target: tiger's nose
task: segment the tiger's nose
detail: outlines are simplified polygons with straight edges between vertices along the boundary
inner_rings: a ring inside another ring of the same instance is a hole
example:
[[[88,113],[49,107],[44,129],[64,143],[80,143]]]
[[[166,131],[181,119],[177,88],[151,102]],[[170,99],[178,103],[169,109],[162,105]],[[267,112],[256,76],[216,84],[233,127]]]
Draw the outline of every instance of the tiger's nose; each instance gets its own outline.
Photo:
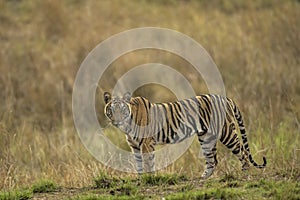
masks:
[[[119,103],[116,103],[112,104],[112,106],[115,110],[119,110],[121,108],[121,104]]]
[[[122,125],[124,123],[121,121],[114,121],[111,123],[115,126]]]

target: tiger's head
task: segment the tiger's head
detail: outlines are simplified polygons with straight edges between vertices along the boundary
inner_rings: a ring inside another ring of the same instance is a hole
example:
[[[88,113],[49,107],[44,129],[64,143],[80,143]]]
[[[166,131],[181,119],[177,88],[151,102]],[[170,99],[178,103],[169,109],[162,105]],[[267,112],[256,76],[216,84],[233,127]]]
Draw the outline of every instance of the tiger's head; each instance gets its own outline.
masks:
[[[131,109],[130,104],[131,94],[128,92],[123,95],[123,97],[112,97],[110,93],[105,91],[104,96],[104,101],[106,105],[105,104],[104,112],[105,116],[111,121],[113,125],[117,127],[126,132],[128,132],[128,122],[130,118],[131,114]]]

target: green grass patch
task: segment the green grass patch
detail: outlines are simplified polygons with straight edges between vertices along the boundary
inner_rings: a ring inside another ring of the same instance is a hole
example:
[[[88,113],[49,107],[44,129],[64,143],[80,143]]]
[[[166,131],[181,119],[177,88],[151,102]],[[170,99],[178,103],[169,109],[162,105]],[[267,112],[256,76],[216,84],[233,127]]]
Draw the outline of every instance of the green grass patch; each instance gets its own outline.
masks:
[[[166,199],[263,199],[267,198],[278,199],[300,199],[300,183],[292,181],[287,181],[279,180],[281,181],[268,180],[264,179],[251,181],[241,180],[226,180],[225,182],[223,178],[220,180],[213,180],[209,181],[199,188],[195,188],[191,190],[172,194],[166,197]]]
[[[56,194],[57,199],[66,198],[66,195],[72,194],[67,199],[80,200],[96,200],[107,199],[112,200],[119,199],[123,200],[134,199],[161,199],[163,198],[168,199],[249,199],[300,199],[300,183],[296,181],[283,179],[279,180],[274,180],[270,178],[260,179],[247,179],[230,175],[226,175],[220,178],[201,181],[197,179],[193,180],[189,180],[184,176],[179,176],[175,174],[146,174],[136,178],[128,177],[118,177],[107,175],[103,173],[94,179],[94,186],[83,189],[78,189],[75,193],[73,188],[71,193],[67,188],[59,190],[59,187],[51,181],[45,180],[40,181],[27,188],[16,190],[0,192],[0,200],[25,199],[30,199],[40,195],[37,193],[46,193],[42,195],[47,197],[47,192],[56,191],[50,195]]]
[[[168,174],[163,175],[159,174],[155,175],[151,174],[145,174],[141,176],[141,180],[142,184],[147,185],[175,185],[179,183],[180,181],[184,181],[188,180],[186,176],[182,175]]]
[[[59,188],[53,181],[47,180],[42,180],[32,185],[32,192],[35,193],[46,193],[55,191]]]
[[[32,198],[33,195],[31,190],[27,189],[19,189],[17,190],[9,191],[5,192],[7,191],[0,192],[0,199],[3,200],[17,200],[15,199],[22,200],[26,200]]]
[[[183,192],[187,192],[192,190],[193,188],[194,190],[194,185],[192,184],[188,184],[181,186],[181,187],[179,191]]]
[[[103,173],[99,173],[101,174],[93,179],[93,180],[95,187],[96,188],[100,188],[105,189],[113,187],[117,185],[117,182],[121,181],[120,180],[114,177],[110,177],[107,175]]]
[[[136,200],[145,199],[141,196],[114,196],[102,195],[98,195],[92,194],[94,195],[87,194],[89,195],[81,195],[76,197],[70,198],[68,199],[77,200]]]
[[[187,181],[188,179],[187,177],[183,175],[169,174],[144,174],[139,177],[135,179],[126,179],[118,177],[110,176],[107,175],[103,173],[101,173],[101,174],[93,179],[95,188],[100,189],[119,188],[122,184],[122,186],[127,185],[133,185],[131,184],[140,185],[154,186],[169,185],[175,185],[182,181]]]
[[[45,193],[52,192],[58,190],[59,187],[53,182],[49,180],[42,180],[38,182],[33,184],[31,187],[27,188],[21,188],[9,191],[1,191],[0,194],[0,200],[23,200],[30,199],[33,197],[34,193]]]
[[[103,192],[113,196],[119,196],[119,197],[123,195],[128,196],[134,196],[136,195],[138,186],[137,179],[127,179],[118,177],[110,176],[107,175],[103,173],[100,173],[100,175],[94,178],[94,188],[97,189],[101,190],[101,192]]]
[[[83,199],[95,199],[93,198],[100,199],[126,199],[127,197],[130,199],[140,199],[142,198],[141,194],[150,188],[153,187],[157,188],[158,185],[160,190],[162,188],[159,186],[174,186],[178,184],[183,181],[188,181],[187,177],[182,175],[168,174],[145,174],[136,178],[129,179],[118,177],[108,175],[104,173],[100,173],[99,175],[93,179],[94,183],[94,187],[95,191],[93,193],[102,195],[97,195],[87,196],[87,195],[76,197],[78,199],[82,198]],[[190,185],[179,186],[179,191],[188,191],[194,187]]]
[[[219,181],[219,183],[222,183],[222,187],[225,188],[236,188],[241,186],[242,181],[238,179],[238,178],[231,174],[225,174]]]
[[[199,191],[183,192],[170,195],[165,198],[168,199],[173,200],[190,199],[240,199],[242,196],[243,192],[236,189],[234,190],[226,188],[210,188],[212,189],[207,189]]]
[[[136,185],[135,185],[131,183],[126,183],[124,184],[123,184],[120,186],[116,188],[116,190],[120,195],[124,195],[133,196],[137,194],[137,189]]]
[[[126,199],[129,197],[138,199],[142,197],[138,195],[148,193],[148,197],[152,197],[152,194],[155,198],[162,194],[166,194],[166,199],[235,199],[248,198],[252,199],[259,198],[282,198],[287,197],[290,199],[295,199],[299,198],[300,191],[298,183],[290,181],[282,181],[264,180],[266,179],[248,181],[239,177],[236,177],[230,174],[227,174],[219,179],[214,179],[203,181],[189,181],[186,176],[181,176],[174,174],[145,174],[137,178],[131,179],[127,179],[110,176],[102,174],[94,179],[96,189],[99,189],[94,193],[101,194],[101,195],[89,197],[85,196],[82,198],[111,199]]]
[[[281,180],[279,181],[260,179],[262,180],[255,181],[245,184],[244,188],[248,190],[250,190],[256,193],[260,193],[262,197],[280,199],[300,199],[300,184],[297,182],[285,181]]]
[[[96,195],[92,194],[85,194],[87,195],[82,195],[71,198],[67,198],[70,200],[72,199],[73,200],[95,200],[99,199]]]

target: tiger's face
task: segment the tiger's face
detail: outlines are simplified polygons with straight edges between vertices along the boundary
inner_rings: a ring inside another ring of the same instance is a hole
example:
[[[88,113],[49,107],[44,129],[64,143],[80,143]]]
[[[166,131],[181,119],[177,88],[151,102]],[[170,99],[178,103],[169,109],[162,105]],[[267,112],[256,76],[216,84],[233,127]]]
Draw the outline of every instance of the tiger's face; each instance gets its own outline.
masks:
[[[105,104],[104,112],[105,116],[111,121],[113,125],[119,128],[124,129],[124,127],[127,127],[127,123],[129,118],[130,118],[131,113],[130,102],[131,97],[130,93],[126,93],[121,97],[111,97],[111,95],[109,92],[105,92],[104,95],[104,101],[106,105]]]

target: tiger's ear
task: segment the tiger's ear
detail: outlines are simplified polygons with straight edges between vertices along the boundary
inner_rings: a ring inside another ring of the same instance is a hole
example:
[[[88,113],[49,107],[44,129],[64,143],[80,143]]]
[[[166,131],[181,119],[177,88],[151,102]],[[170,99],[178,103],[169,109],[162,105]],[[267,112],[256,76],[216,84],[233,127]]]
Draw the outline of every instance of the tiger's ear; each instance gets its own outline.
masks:
[[[107,104],[111,99],[111,94],[108,92],[104,92],[104,102]]]
[[[123,99],[128,102],[130,102],[131,97],[131,93],[130,92],[126,92],[123,96]]]

